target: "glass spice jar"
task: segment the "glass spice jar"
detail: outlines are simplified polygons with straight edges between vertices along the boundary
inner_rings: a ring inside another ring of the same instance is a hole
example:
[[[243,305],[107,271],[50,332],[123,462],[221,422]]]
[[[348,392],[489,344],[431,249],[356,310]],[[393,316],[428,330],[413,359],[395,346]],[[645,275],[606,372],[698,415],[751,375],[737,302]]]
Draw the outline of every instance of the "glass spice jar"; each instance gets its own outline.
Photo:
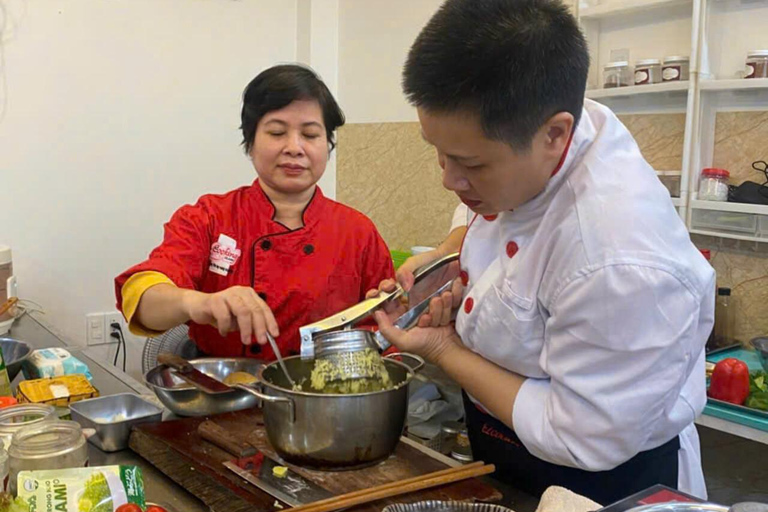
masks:
[[[699,184],[698,199],[712,201],[728,201],[728,188],[729,171],[723,169],[713,168],[707,168],[702,171]]]
[[[9,488],[13,494],[16,490],[16,482],[19,471],[29,470],[77,468],[88,466],[88,451],[87,442],[79,424],[73,421],[62,421],[45,422],[19,430],[14,436],[9,451],[10,464],[9,469]]]
[[[24,428],[40,424],[42,422],[50,422],[57,419],[55,408],[49,405],[41,404],[19,404],[6,407],[0,410],[0,440],[4,443],[6,450],[10,447],[13,435],[20,430]]]
[[[768,50],[755,50],[749,52],[746,63],[746,67],[745,78],[768,78]]]
[[[627,61],[608,62],[604,67],[603,81],[604,83],[603,87],[608,88],[625,87],[631,85],[631,71]]]
[[[638,60],[635,65],[634,80],[634,85],[643,85],[660,83],[662,80],[661,62],[657,59],[646,59],[642,60]]]
[[[690,65],[690,58],[687,56],[668,56],[663,59],[662,70],[662,79],[664,82],[675,81],[686,81],[689,79]]]

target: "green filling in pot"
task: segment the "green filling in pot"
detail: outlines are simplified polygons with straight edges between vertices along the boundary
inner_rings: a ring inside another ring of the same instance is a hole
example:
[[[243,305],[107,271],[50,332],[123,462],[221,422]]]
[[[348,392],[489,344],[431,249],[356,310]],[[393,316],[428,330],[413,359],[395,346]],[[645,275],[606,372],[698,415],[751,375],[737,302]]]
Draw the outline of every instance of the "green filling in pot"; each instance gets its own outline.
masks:
[[[310,385],[312,390],[325,394],[353,394],[380,391],[395,388],[382,358],[376,350],[367,349],[350,353],[356,367],[360,368],[360,374],[370,376],[362,378],[351,375],[345,373],[345,366],[336,364],[332,359],[317,359],[310,376]]]

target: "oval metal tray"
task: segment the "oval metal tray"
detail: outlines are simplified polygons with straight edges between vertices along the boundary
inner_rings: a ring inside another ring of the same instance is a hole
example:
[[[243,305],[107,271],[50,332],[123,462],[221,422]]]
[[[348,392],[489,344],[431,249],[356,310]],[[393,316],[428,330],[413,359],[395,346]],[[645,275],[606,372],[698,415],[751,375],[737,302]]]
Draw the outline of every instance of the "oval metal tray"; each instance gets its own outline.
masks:
[[[390,505],[384,508],[382,512],[514,512],[510,509],[499,505],[484,503],[473,503],[454,501],[447,501],[428,500],[408,504],[406,503]]]

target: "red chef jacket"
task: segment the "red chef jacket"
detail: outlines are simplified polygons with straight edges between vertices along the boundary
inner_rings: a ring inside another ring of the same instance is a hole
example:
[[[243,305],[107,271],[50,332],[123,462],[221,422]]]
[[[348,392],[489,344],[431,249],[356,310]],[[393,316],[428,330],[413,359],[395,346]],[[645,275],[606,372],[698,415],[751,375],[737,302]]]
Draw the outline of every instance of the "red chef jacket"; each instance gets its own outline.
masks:
[[[318,187],[303,213],[304,227],[292,230],[273,220],[275,208],[256,180],[253,184],[222,195],[205,195],[193,206],[187,205],[179,209],[166,225],[163,243],[153,250],[147,260],[131,268],[115,279],[117,306],[122,311],[122,288],[129,277],[139,272],[152,271],[163,273],[177,286],[209,293],[235,286],[251,286],[273,311],[281,333],[276,340],[284,356],[300,353],[299,327],[332,315],[363,300],[366,291],[377,287],[381,281],[395,276],[389,250],[370,219],[354,209],[326,198]],[[270,347],[254,343],[249,348],[241,344],[239,332],[231,332],[223,339],[213,326],[190,323],[190,335],[204,354],[220,357],[250,356],[272,361],[275,357]]]

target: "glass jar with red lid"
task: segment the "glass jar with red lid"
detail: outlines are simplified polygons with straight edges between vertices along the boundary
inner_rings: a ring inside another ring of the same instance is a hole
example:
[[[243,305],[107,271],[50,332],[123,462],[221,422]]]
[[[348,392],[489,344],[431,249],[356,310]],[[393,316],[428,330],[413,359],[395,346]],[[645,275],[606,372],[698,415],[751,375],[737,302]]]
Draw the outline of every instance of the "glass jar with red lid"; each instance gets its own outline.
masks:
[[[728,170],[716,168],[707,168],[702,171],[699,184],[698,199],[702,200],[717,201],[728,201],[728,180],[730,175]]]

